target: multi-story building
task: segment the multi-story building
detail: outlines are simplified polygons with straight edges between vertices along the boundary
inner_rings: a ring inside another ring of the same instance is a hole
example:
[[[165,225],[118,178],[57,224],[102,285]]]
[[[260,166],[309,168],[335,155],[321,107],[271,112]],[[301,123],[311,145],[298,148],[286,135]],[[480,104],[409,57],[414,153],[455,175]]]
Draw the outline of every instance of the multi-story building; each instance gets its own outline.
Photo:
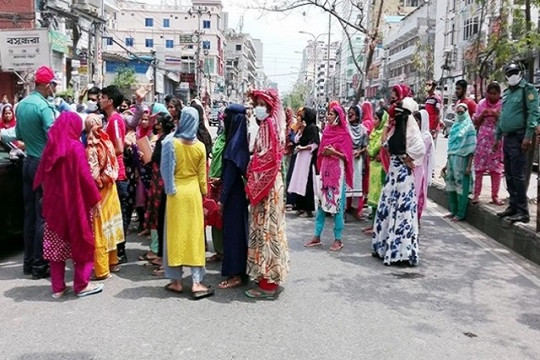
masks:
[[[132,1],[118,0],[118,11],[115,15],[113,26],[105,35],[104,46],[107,52],[130,54],[143,62],[136,69],[140,81],[144,81],[147,76],[149,63],[154,61],[157,65],[156,78],[157,92],[162,93],[172,93],[178,81],[188,83],[193,95],[202,97],[223,90],[225,62],[224,51],[225,47],[224,24],[222,19],[223,9],[221,0],[194,0],[191,6],[179,3],[154,5]],[[108,76],[114,76],[114,71],[119,65],[110,61],[107,65]]]
[[[436,22],[435,17],[435,5],[431,0],[423,3],[417,8],[404,17],[397,25],[393,27],[383,41],[384,48],[386,49],[387,60],[386,67],[383,78],[388,80],[390,84],[399,83],[403,82],[408,84],[417,95],[423,91],[423,85],[427,79],[433,78],[433,54]]]
[[[335,77],[336,59],[336,54],[340,46],[340,42],[336,41],[331,43],[329,47],[328,44],[324,44],[321,48],[319,52],[321,56],[317,63],[317,98],[319,104],[326,104],[329,100],[330,87],[333,82],[333,77]]]
[[[256,71],[257,71],[255,88],[265,88],[267,84],[267,79],[266,75],[264,71],[263,56],[263,42],[259,39],[252,39],[254,46],[255,50],[256,64]]]
[[[466,79],[470,85],[468,90],[471,96],[481,98],[481,83],[490,80],[490,75],[497,70],[488,62],[487,67],[483,69],[485,78],[481,78],[478,73],[478,62],[482,60],[480,51],[486,47],[487,35],[501,30],[500,11],[502,4],[501,0],[486,1],[483,5],[471,0],[465,0],[445,1],[437,0],[437,19],[442,20],[437,22],[435,45],[435,64],[434,69],[435,79],[440,82],[440,87],[446,105],[451,106],[455,82],[460,79]],[[533,24],[538,24],[539,15],[538,8],[532,5],[531,20]],[[525,2],[516,0],[511,2],[516,10],[525,12]],[[512,12],[505,8],[509,17],[508,24],[512,23]],[[538,69],[538,58],[535,62],[535,69]],[[511,31],[510,28],[503,31]]]
[[[340,42],[332,42],[329,48],[327,43],[323,41],[317,41],[309,40],[307,45],[302,52],[303,55],[297,82],[300,84],[305,85],[308,90],[306,102],[310,104],[322,104],[326,102],[326,83],[331,83],[330,74],[335,76],[336,58],[337,52],[340,46]]]
[[[229,70],[232,66],[237,68],[232,73],[237,73],[237,77],[231,76],[228,79],[228,83],[227,87],[231,89],[230,96],[235,100],[239,102],[243,102],[246,92],[250,89],[256,87],[260,79],[259,77],[255,43],[249,34],[241,33],[229,28],[226,32],[227,44],[225,51],[225,56]]]
[[[373,0],[367,5],[366,22],[366,29],[369,34],[377,34],[376,39],[366,39],[364,51],[364,64],[366,76],[355,82],[366,89],[365,93],[367,97],[375,96],[376,93],[385,93],[379,89],[380,84],[374,86],[374,83],[380,83],[381,70],[384,69],[382,58],[386,57],[381,49],[385,48],[384,44],[387,40],[383,36],[383,32],[388,31],[396,20],[408,14],[419,6],[422,0]],[[368,58],[371,51],[373,51],[373,56],[371,59],[371,64],[368,64]],[[380,61],[377,61],[378,54]]]

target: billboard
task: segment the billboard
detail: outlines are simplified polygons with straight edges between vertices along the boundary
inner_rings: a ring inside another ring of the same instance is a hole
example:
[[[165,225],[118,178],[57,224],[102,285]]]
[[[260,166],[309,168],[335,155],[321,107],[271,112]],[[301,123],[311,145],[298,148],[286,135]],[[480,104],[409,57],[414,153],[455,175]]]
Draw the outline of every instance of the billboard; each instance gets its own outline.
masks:
[[[51,60],[50,45],[47,28],[37,30],[10,30],[0,31],[0,66],[3,71],[33,71],[43,65],[51,66]]]

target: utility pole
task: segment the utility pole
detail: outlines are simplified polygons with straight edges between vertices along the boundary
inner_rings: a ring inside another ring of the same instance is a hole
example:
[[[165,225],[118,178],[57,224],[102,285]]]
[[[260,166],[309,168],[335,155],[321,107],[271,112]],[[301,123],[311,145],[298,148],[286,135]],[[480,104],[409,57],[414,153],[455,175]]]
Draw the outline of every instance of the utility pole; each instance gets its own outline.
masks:
[[[326,73],[325,88],[325,92],[326,104],[328,104],[330,100],[329,99],[329,84],[330,72],[329,68],[330,64],[330,57],[331,35],[331,18],[332,14],[333,13],[329,12],[328,27],[328,35],[327,52]]]
[[[156,51],[152,50],[151,52],[152,58],[152,65],[151,65],[153,68],[153,95],[155,98],[155,96],[157,92],[157,58]]]

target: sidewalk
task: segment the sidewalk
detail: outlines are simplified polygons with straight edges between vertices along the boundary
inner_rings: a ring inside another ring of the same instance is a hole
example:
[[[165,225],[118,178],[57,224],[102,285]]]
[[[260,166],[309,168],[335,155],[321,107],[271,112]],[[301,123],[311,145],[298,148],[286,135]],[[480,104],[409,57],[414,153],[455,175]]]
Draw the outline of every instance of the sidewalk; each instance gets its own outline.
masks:
[[[480,203],[474,205],[469,202],[466,221],[495,240],[523,256],[540,265],[540,233],[536,234],[536,219],[537,175],[535,172],[531,178],[528,193],[529,199],[534,200],[529,202],[530,218],[530,222],[526,224],[521,223],[513,224],[496,216],[496,213],[506,209],[508,202],[508,193],[506,189],[506,183],[503,177],[499,194],[499,198],[505,201],[505,205],[501,206],[497,206],[489,203],[491,200],[491,181],[489,176],[484,176]],[[448,202],[446,193],[444,189],[444,181],[440,177],[440,171],[443,166],[442,162],[437,162],[435,178],[428,192],[428,197],[435,202],[442,206],[448,208]]]

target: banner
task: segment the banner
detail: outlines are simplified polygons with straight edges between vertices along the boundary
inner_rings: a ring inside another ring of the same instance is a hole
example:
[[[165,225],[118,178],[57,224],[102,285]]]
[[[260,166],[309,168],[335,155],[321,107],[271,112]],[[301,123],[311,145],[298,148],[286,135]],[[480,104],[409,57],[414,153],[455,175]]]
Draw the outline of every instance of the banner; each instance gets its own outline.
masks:
[[[40,29],[38,30],[12,30],[0,31],[0,66],[3,71],[34,71],[42,65],[51,66],[50,45],[47,29]]]

